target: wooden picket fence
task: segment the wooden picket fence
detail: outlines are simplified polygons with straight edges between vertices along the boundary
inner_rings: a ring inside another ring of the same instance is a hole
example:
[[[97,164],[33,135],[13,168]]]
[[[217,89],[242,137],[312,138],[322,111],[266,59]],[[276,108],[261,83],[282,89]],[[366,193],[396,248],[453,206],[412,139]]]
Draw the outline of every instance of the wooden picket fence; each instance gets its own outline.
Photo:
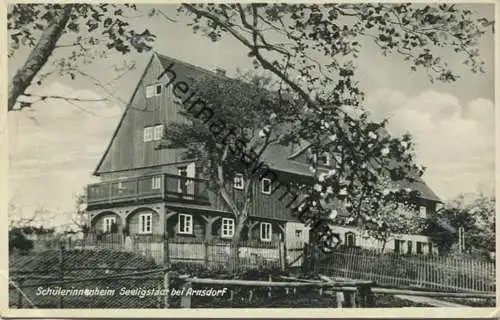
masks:
[[[104,249],[118,251],[133,252],[152,259],[159,265],[165,265],[171,263],[203,264],[211,269],[218,270],[227,268],[233,248],[231,241],[216,239],[210,240],[188,239],[172,239],[159,234],[143,235],[137,235],[127,238],[119,234],[106,234],[100,235],[88,234],[82,239],[53,239],[49,241],[39,241],[37,245],[38,251],[58,249],[61,244],[67,249],[100,250]],[[284,269],[286,265],[286,250],[283,241],[264,243],[257,241],[240,241],[237,249],[239,256],[239,265],[242,269],[269,268]]]
[[[496,292],[495,275],[495,263],[478,260],[429,255],[423,256],[406,256],[394,254],[382,254],[374,252],[354,250],[346,250],[325,254],[317,250],[310,250],[308,255],[309,262],[306,266],[309,270],[327,275],[352,279],[375,280],[377,284],[395,287],[410,287],[423,288],[447,291],[490,292]]]

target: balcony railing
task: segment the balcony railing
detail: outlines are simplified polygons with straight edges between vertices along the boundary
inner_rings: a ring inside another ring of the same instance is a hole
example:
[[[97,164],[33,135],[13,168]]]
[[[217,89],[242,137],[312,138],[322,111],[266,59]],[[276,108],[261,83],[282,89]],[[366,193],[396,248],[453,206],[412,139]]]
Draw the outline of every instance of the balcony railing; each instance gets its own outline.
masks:
[[[170,200],[208,202],[208,181],[200,179],[168,174],[160,174],[162,175],[144,176],[104,182],[92,184],[87,187],[87,197],[88,205],[112,204],[122,202],[135,202],[149,200]]]

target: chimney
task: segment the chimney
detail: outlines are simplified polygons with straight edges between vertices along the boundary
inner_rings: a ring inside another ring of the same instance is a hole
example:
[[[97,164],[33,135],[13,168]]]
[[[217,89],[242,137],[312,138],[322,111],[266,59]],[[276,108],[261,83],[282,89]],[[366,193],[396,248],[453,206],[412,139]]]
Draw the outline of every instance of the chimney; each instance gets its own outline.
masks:
[[[217,67],[214,69],[214,73],[220,76],[225,76],[226,74],[226,70],[220,67]]]

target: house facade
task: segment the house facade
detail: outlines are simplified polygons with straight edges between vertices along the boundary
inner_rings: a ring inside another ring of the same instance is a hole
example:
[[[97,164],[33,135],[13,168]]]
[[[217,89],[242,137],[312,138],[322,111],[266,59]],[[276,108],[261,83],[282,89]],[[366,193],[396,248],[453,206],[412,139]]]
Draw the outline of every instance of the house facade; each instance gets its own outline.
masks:
[[[208,240],[230,241],[234,233],[235,223],[230,209],[223,199],[208,187],[208,181],[203,178],[199,162],[195,159],[186,159],[183,149],[159,148],[166,126],[187,121],[180,113],[181,107],[172,92],[172,88],[165,85],[170,82],[165,69],[174,70],[178,80],[189,82],[192,77],[203,75],[225,76],[219,72],[215,73],[166,56],[154,53],[143,73],[107,147],[94,173],[101,181],[87,187],[87,209],[91,229],[96,232],[122,233],[127,237],[161,237],[187,243]],[[271,243],[282,240],[288,248],[301,246],[309,241],[309,229],[292,215],[289,205],[280,192],[271,192],[270,180],[262,179],[255,187],[254,196],[249,213],[249,217],[242,232],[242,240],[261,243]],[[268,147],[263,157],[264,162],[284,181],[307,181],[311,179],[304,153],[295,153],[292,148],[276,145]],[[440,201],[422,180],[410,186],[421,192],[420,209],[422,214],[432,214]],[[228,182],[231,197],[237,202],[242,200],[243,176],[235,171],[233,180]],[[363,245],[362,238],[355,230],[337,227],[339,235],[348,245]],[[425,238],[414,238],[416,242],[427,243]],[[411,235],[401,235],[400,241],[405,241]],[[403,248],[404,245],[394,244],[394,248]]]

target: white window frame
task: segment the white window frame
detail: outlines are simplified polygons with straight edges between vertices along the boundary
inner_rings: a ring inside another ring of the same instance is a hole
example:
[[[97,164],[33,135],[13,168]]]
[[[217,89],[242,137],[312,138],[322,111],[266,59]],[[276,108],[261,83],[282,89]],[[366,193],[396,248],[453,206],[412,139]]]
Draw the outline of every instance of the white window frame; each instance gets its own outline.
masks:
[[[244,189],[244,178],[243,174],[239,173],[236,173],[233,179],[233,186],[235,189],[242,190]],[[238,183],[237,182],[237,181],[241,181],[241,185]]]
[[[235,226],[235,222],[233,218],[222,218],[221,225],[221,238],[232,238],[234,234]]]
[[[193,234],[193,216],[189,214],[178,214],[178,234]],[[183,230],[181,230],[181,217],[183,217]]]
[[[262,222],[260,224],[260,240],[263,242],[271,242],[272,238],[272,223]]]
[[[356,234],[353,232],[346,232],[345,235],[345,241],[346,241],[345,245],[349,247],[353,247],[356,246]],[[349,239],[352,239],[352,241],[349,241]],[[349,243],[350,242],[352,243]]]
[[[162,177],[161,175],[156,175],[152,177],[152,184],[151,186],[152,190],[156,190],[161,189],[161,185]]]
[[[161,140],[163,136],[163,131],[164,127],[163,124],[158,124],[160,125],[155,125],[153,128],[153,140],[156,141]]]
[[[143,140],[145,142],[147,142],[152,141],[153,137],[153,127],[149,126],[145,126],[147,127],[144,127]]]
[[[116,217],[112,216],[110,217],[105,217],[103,223],[103,231],[106,232],[110,232],[111,230],[111,225],[112,227],[113,223],[116,223]]]
[[[265,178],[263,178],[261,184],[261,189],[262,193],[267,195],[271,194],[272,188],[271,182],[272,183],[271,179]],[[269,190],[267,191],[265,191],[265,182],[268,182],[269,184]]]
[[[152,234],[153,228],[153,214],[151,213],[143,213],[139,215],[139,234]],[[148,229],[148,219],[150,223]]]
[[[424,206],[420,206],[419,209],[419,214],[420,218],[426,218],[427,216],[427,208]]]
[[[147,86],[146,87],[146,98],[148,98],[154,96],[155,92],[155,85],[149,85]]]

